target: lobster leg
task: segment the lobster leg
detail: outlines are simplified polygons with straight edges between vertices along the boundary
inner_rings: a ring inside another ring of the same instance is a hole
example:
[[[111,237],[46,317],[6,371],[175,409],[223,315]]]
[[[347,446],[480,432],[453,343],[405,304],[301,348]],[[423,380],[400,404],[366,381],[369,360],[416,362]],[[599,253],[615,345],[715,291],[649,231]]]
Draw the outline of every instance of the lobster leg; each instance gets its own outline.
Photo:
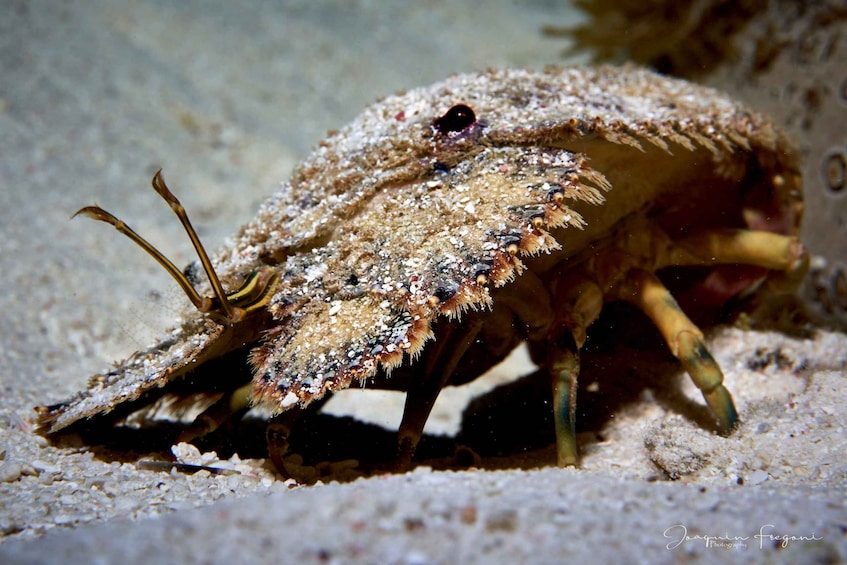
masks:
[[[577,384],[580,368],[580,350],[586,339],[586,328],[599,316],[603,302],[603,293],[599,286],[585,273],[572,271],[565,277],[555,278],[551,290],[551,301],[554,314],[554,322],[544,340],[536,342],[530,341],[530,350],[534,361],[546,371],[551,379],[558,466],[577,465],[578,459],[575,426]]]
[[[657,269],[669,266],[736,264],[757,266],[781,272],[781,285],[788,287],[800,280],[808,265],[808,256],[797,238],[764,231],[740,229],[719,229],[703,231],[674,241],[658,228],[632,231],[619,249],[611,252],[595,263],[606,276],[604,280],[610,299],[627,301],[643,311],[659,329],[674,356],[678,358],[704,396],[708,405],[717,418],[719,431],[726,436],[738,425],[738,415],[729,391],[723,385],[723,375],[720,368],[705,346],[703,333],[682,311],[669,291],[652,272]],[[610,275],[615,270],[608,267],[614,263],[628,265],[622,275]],[[645,256],[644,249],[650,249],[651,253]]]
[[[804,270],[804,265],[807,260],[807,255],[802,244],[794,237],[762,231],[739,229],[719,229],[706,231],[674,241],[668,248],[668,251],[662,262],[666,265],[700,265],[736,263],[759,266],[775,270],[790,272]]]
[[[573,337],[573,333],[566,329],[560,332],[559,338],[549,345],[545,367],[552,379],[554,421],[556,437],[557,461],[558,466],[578,465],[578,454],[575,427],[577,383],[580,367],[579,347]]]
[[[420,378],[416,379],[410,384],[398,433],[398,460],[400,468],[409,468],[416,448],[423,434],[424,427],[439,394],[453,374],[461,358],[473,343],[482,326],[482,321],[474,315],[468,315],[462,324],[446,324],[436,331],[436,337],[424,353],[424,371]]]
[[[696,385],[701,391],[708,405],[717,418],[720,433],[726,435],[732,432],[739,422],[738,415],[729,391],[723,385],[723,374],[717,363],[705,347],[703,334],[695,324],[683,313],[670,293],[655,275],[645,270],[634,268],[628,272],[626,277],[614,290],[617,298],[629,302],[644,312],[653,322],[663,336],[672,354],[678,358]]]

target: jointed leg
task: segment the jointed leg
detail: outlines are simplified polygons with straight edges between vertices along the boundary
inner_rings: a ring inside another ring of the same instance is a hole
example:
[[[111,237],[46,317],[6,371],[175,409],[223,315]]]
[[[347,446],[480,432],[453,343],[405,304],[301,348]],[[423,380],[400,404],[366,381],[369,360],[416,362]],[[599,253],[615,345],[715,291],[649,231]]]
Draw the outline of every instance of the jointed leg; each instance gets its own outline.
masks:
[[[271,418],[268,423],[266,430],[266,441],[268,449],[268,455],[275,468],[285,477],[291,477],[292,474],[286,469],[284,458],[288,452],[289,440],[293,427],[302,414],[303,410],[295,408],[286,411]]]
[[[599,316],[603,301],[602,290],[586,274],[577,272],[556,281],[553,286],[553,302],[555,310],[555,320],[553,328],[545,341],[532,346],[534,360],[545,368],[551,378],[552,384],[554,417],[557,451],[557,462],[559,466],[577,465],[578,460],[575,427],[577,384],[580,367],[579,351],[586,339],[586,328]]]
[[[435,340],[425,350],[423,358],[424,363],[423,374],[412,382],[408,390],[403,415],[398,434],[398,458],[400,467],[409,467],[415,450],[423,434],[424,427],[439,394],[455,370],[460,360],[473,342],[481,327],[481,321],[471,314],[467,316],[462,324],[449,323],[438,328]]]
[[[630,268],[624,276],[604,282],[612,299],[620,299],[630,302],[647,314],[663,335],[671,351],[681,362],[717,417],[721,433],[728,434],[738,423],[738,416],[731,395],[722,383],[723,375],[718,365],[704,345],[702,333],[681,310],[669,292],[651,271],[668,266],[735,264],[751,265],[781,272],[784,285],[788,286],[800,280],[808,264],[808,256],[797,238],[764,231],[741,229],[725,229],[705,230],[679,240],[673,240],[658,228],[634,231],[620,245],[616,258],[627,256],[636,264],[642,264],[644,268]]]
[[[312,482],[310,478],[304,479],[300,473],[294,472],[286,466],[285,459],[287,455],[292,431],[302,418],[313,416],[321,410],[330,397],[329,395],[313,401],[305,407],[296,406],[272,417],[268,422],[266,429],[266,441],[269,458],[278,472],[287,478],[294,478],[301,482]]]
[[[614,291],[617,298],[628,301],[640,309],[652,320],[663,336],[673,355],[679,359],[691,377],[696,386],[701,390],[707,403],[718,419],[719,430],[723,434],[729,434],[738,423],[738,415],[731,396],[722,383],[723,375],[717,363],[707,350],[703,341],[703,334],[680,309],[670,293],[656,276],[644,270],[632,269]]]
[[[673,242],[666,264],[673,265],[700,265],[736,263],[758,266],[781,271],[794,271],[802,268],[806,255],[803,245],[796,238],[764,231],[737,229],[719,229],[706,231]]]
[[[578,454],[575,429],[577,383],[580,367],[579,349],[570,331],[564,329],[558,339],[549,345],[546,367],[552,379],[554,421],[556,437],[557,461],[558,466],[569,466],[578,464]]]
[[[206,435],[214,431],[237,414],[246,412],[249,408],[249,397],[251,385],[247,384],[224,396],[198,415],[193,422],[182,430],[177,440],[179,442],[190,442],[195,439]]]

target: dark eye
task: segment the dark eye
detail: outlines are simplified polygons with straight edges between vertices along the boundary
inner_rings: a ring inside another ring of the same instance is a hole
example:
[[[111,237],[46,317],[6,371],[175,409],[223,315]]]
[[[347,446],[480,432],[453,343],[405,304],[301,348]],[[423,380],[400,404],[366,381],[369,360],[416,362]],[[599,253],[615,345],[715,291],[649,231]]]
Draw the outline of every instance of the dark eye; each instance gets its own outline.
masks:
[[[453,106],[442,116],[433,120],[433,125],[440,133],[445,134],[449,132],[457,132],[462,130],[473,124],[476,120],[475,114],[469,106],[463,104],[459,104]]]

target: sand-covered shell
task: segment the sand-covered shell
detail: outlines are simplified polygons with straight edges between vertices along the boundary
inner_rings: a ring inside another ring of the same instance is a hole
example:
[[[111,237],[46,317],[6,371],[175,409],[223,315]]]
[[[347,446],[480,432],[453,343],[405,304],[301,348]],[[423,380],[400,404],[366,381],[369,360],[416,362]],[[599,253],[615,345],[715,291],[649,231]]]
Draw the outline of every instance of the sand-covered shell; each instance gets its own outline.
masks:
[[[224,354],[250,370],[223,387],[241,386],[252,372],[253,400],[280,412],[373,377],[390,387],[392,368],[411,373],[434,334],[434,326],[455,323],[474,311],[488,324],[496,324],[500,292],[529,272],[542,281],[586,259],[596,247],[633,226],[654,223],[675,239],[703,228],[749,228],[791,235],[797,232],[801,207],[796,155],[786,137],[766,118],[712,90],[633,67],[498,70],[453,76],[442,82],[386,98],[365,109],[358,118],[323,141],[261,207],[255,217],[211,259],[226,289],[236,290],[252,272],[270,267],[274,273],[266,308],[248,323],[228,324],[195,311],[187,312],[182,323],[154,345],[92,380],[90,388],[68,402],[41,410],[40,431],[50,433],[133,401],[147,402],[171,387],[202,387],[198,378],[185,376],[216,365]],[[209,286],[198,283],[201,294],[210,294]],[[514,341],[528,337],[516,329]]]

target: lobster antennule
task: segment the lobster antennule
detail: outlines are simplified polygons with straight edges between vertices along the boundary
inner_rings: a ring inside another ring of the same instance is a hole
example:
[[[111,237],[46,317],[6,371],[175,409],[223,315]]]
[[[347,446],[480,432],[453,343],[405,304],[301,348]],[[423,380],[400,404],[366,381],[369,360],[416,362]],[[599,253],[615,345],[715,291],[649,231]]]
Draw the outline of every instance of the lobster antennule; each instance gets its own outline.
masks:
[[[160,168],[154,175],[151,182],[154,189],[168,204],[178,217],[193,244],[214,291],[217,302],[213,298],[201,296],[183,272],[158,249],[132,229],[122,220],[97,205],[83,207],[70,217],[83,216],[110,224],[119,232],[126,236],[143,249],[161,265],[181,287],[194,306],[202,313],[218,313],[226,323],[234,324],[243,319],[245,314],[243,309],[233,305],[225,292],[208,255],[190,221],[182,204],[166,185]]]

